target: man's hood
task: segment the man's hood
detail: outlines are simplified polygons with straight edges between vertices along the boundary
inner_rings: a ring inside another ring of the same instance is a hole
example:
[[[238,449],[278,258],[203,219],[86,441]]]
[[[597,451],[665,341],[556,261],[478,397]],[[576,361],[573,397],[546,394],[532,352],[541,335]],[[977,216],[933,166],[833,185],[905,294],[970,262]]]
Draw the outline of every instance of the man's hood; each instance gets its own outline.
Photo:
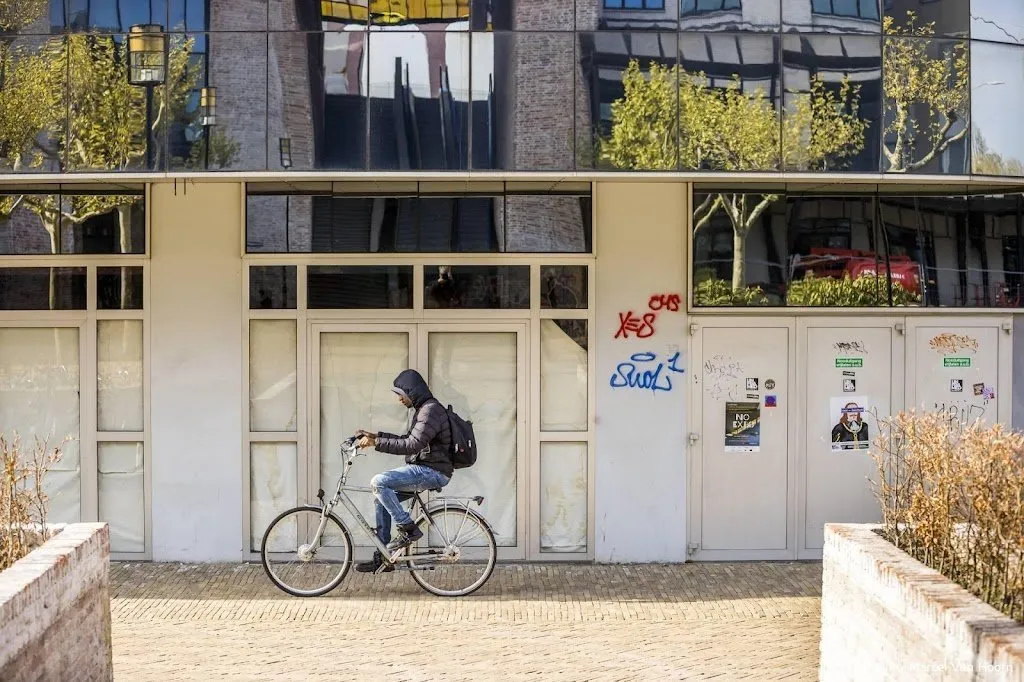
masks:
[[[426,382],[417,370],[408,369],[401,372],[396,378],[393,383],[393,392],[401,396],[407,397],[412,403],[413,407],[418,408],[433,397]]]

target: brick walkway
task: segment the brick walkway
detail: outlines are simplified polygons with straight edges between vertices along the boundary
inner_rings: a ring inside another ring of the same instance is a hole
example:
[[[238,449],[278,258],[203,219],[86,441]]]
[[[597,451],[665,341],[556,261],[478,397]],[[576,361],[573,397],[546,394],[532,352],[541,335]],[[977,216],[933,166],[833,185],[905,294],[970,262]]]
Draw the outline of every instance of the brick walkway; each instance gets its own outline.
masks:
[[[323,680],[368,679],[409,680],[778,680],[817,680],[821,564],[813,563],[712,564],[604,566],[585,565],[499,565],[490,581],[477,594],[461,599],[439,599],[424,592],[404,573],[368,576],[351,572],[340,587],[322,599],[295,599],[275,589],[258,565],[113,564],[111,570],[115,680]]]

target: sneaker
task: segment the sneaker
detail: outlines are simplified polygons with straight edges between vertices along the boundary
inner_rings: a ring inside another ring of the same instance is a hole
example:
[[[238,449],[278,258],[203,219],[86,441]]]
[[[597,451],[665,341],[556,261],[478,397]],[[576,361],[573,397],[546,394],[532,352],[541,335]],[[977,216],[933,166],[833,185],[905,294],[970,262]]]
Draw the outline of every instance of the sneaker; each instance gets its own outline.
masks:
[[[371,560],[369,561],[358,563],[354,566],[356,571],[366,573],[374,573],[378,571],[384,563],[382,555],[379,551],[375,551]],[[383,570],[383,572],[394,572],[394,565],[387,565]]]
[[[423,533],[416,524],[410,524],[406,525],[398,525],[398,537],[387,545],[387,549],[391,552],[401,549],[410,545],[419,539],[423,537]]]

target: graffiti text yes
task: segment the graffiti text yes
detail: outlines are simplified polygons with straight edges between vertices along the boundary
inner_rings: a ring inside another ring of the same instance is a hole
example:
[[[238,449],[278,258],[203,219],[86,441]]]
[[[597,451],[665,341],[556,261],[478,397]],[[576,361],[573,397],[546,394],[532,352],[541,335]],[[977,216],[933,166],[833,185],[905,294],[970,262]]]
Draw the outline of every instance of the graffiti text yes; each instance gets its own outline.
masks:
[[[654,393],[661,391],[669,391],[673,389],[672,374],[685,374],[685,370],[681,365],[681,352],[675,352],[664,361],[658,361],[657,355],[652,352],[641,352],[630,355],[629,361],[617,364],[615,373],[611,376],[609,384],[612,388],[623,388],[643,390],[648,390]]]
[[[633,310],[619,313],[619,326],[614,338],[629,339],[631,334],[637,338],[649,338],[655,334],[655,322],[659,312],[679,312],[681,304],[681,298],[679,294],[654,294],[649,297],[647,304],[649,312],[637,313]]]

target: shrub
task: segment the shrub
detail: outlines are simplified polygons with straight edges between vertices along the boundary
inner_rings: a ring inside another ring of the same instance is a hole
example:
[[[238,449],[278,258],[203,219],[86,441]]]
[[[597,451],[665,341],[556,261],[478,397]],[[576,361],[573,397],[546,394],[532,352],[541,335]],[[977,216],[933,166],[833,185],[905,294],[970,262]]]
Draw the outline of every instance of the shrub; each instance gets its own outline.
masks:
[[[43,480],[46,473],[61,457],[61,448],[48,449],[45,442],[35,438],[33,450],[26,455],[22,448],[20,436],[15,432],[10,438],[0,433],[0,572],[27,554],[47,538],[43,528],[46,522],[48,498],[43,490]]]
[[[902,550],[956,582],[1004,613],[1024,623],[1024,433],[1010,431],[999,425],[989,426],[977,421],[967,426],[943,413],[902,414],[882,420],[873,452],[879,475],[874,487],[882,511],[884,536]]]
[[[842,279],[830,278],[818,278],[809,272],[804,279],[793,281],[787,290],[787,305],[810,307],[824,306],[845,307],[873,307],[889,305],[888,281],[884,276],[864,275],[852,280],[847,274]],[[893,305],[913,304],[920,302],[920,297],[904,288],[900,283],[892,281]]]
[[[724,306],[755,306],[768,304],[768,299],[759,286],[747,287],[734,292],[730,283],[721,279],[710,278],[699,282],[694,288],[694,305],[703,307]]]

